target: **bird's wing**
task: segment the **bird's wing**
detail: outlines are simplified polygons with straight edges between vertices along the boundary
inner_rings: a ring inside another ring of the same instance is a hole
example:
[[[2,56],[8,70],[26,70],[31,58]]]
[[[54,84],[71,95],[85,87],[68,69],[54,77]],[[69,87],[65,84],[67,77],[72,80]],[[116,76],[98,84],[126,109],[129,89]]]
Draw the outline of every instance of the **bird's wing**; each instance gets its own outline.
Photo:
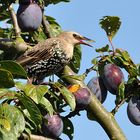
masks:
[[[33,47],[32,49],[28,50],[22,55],[18,58],[17,58],[16,62],[17,62],[23,66],[24,67],[28,65],[31,65],[40,60],[49,59],[51,56],[52,55],[51,50],[52,49],[57,47],[58,43],[61,43],[55,40],[57,39],[49,39],[44,42],[42,42]]]

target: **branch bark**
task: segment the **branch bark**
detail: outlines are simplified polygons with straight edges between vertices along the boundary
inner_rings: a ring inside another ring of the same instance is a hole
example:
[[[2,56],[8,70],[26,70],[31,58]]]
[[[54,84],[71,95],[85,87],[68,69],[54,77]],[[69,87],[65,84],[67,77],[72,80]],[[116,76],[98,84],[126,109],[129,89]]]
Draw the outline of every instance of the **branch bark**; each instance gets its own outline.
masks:
[[[20,37],[20,28],[19,28],[16,15],[12,7],[12,3],[9,7],[9,11],[10,11],[13,23],[13,24],[15,31],[16,37]]]
[[[18,38],[15,40],[10,39],[6,38],[0,38],[0,50],[3,50],[4,52],[4,58],[2,59],[9,59],[14,60],[16,57],[17,56],[25,52],[30,46],[27,45],[22,38]]]
[[[86,88],[90,91],[93,96],[88,106],[88,110],[92,112],[97,121],[102,127],[105,131],[110,139],[113,140],[126,140],[126,138],[124,134],[119,126],[116,121],[113,115],[104,108],[104,107],[94,95],[88,88],[84,83],[83,81],[79,81],[68,77],[66,76],[64,76],[64,77],[63,81],[64,80],[69,83],[72,84],[78,84],[82,87]],[[75,73],[67,66],[64,68],[63,75],[75,75]]]
[[[42,22],[42,23],[44,27],[45,31],[44,31],[47,37],[50,38],[54,35],[51,34],[50,27],[50,26],[47,20],[46,19],[45,15],[43,15]]]
[[[24,133],[23,133],[21,137],[23,137],[20,139],[27,140],[54,140],[56,139],[47,138],[42,136],[30,134],[31,135],[28,135]]]

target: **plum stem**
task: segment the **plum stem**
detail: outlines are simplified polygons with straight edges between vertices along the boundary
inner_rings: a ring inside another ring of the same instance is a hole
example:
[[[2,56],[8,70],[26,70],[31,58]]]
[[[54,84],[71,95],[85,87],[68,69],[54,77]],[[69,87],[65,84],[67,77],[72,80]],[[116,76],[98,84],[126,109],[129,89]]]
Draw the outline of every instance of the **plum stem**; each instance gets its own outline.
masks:
[[[96,70],[96,68],[98,64],[94,65],[91,67],[87,69],[85,69],[87,70],[83,73],[84,77],[88,77],[87,76],[91,71]]]
[[[110,44],[112,48],[113,54],[115,54],[115,48],[112,42],[112,40],[108,35],[108,39]]]

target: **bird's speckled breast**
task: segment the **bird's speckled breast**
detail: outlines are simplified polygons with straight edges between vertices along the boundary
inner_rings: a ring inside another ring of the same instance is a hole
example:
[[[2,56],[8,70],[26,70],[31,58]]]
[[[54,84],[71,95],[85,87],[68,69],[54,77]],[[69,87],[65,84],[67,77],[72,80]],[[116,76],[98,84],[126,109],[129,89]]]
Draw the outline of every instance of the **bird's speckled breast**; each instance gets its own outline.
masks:
[[[40,74],[43,75],[47,76],[58,72],[71,60],[67,58],[66,59],[66,54],[60,49],[59,48],[55,48],[54,50],[53,48],[53,55],[51,55],[51,57],[45,60],[41,60],[34,64],[35,65],[29,66],[28,66],[27,70],[29,75],[31,76],[35,75],[36,76],[40,76]]]

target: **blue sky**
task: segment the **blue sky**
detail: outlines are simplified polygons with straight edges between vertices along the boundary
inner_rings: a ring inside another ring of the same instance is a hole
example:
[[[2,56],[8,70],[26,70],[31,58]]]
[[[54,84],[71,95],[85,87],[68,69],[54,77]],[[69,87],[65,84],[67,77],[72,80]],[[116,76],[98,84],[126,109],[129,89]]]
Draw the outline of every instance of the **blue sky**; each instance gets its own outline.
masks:
[[[139,15],[140,11],[139,4],[140,6],[140,0],[122,0],[113,1],[111,0],[81,0],[71,0],[71,3],[62,3],[55,5],[51,5],[45,9],[46,14],[55,18],[56,18],[57,22],[61,25],[63,30],[73,30],[78,32],[85,36],[86,36],[97,41],[93,44],[94,48],[92,49],[82,45],[83,54],[82,63],[80,73],[84,73],[85,69],[91,66],[91,61],[93,57],[97,56],[97,53],[95,53],[95,48],[104,47],[108,42],[107,38],[104,31],[100,28],[99,24],[99,20],[104,16],[108,15],[113,16],[118,16],[121,18],[122,24],[120,29],[117,34],[113,39],[113,43],[116,48],[121,48],[127,50],[130,54],[135,63],[140,63],[140,54],[139,56],[140,48],[140,43],[139,39],[140,29],[140,19]],[[75,127],[74,140],[83,140],[87,139],[88,140],[92,139],[97,140],[109,140],[108,136],[97,122],[93,121],[89,121],[86,117],[86,113],[82,112],[80,117],[73,118],[72,121]],[[125,134],[128,140],[133,140],[139,138],[139,126],[135,126],[131,124],[127,117],[126,110],[127,104],[124,104],[119,110],[116,115],[115,118]],[[115,104],[114,103],[115,97],[108,93],[108,97],[104,104],[103,104],[108,111],[111,111]],[[86,83],[94,76],[97,74],[93,72],[89,75],[85,81]],[[64,140],[68,140],[65,137]],[[127,79],[127,76],[124,77]]]

